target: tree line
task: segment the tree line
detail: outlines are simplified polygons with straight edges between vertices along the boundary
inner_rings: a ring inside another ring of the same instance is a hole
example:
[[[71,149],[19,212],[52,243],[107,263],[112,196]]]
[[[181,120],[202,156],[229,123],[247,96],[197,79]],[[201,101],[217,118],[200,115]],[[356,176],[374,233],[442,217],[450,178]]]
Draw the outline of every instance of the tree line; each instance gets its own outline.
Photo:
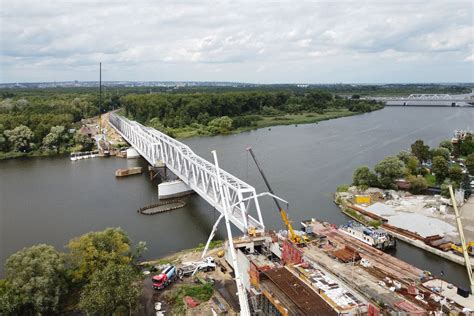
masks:
[[[395,156],[386,157],[382,161],[375,165],[373,171],[367,166],[362,166],[356,169],[353,174],[353,185],[361,187],[378,187],[384,189],[396,189],[395,180],[400,179],[404,179],[409,183],[410,191],[416,194],[423,193],[430,186],[440,187],[442,195],[448,196],[448,186],[451,185],[455,188],[462,187],[465,191],[465,196],[469,196],[471,191],[469,174],[474,176],[474,142],[473,135],[468,134],[463,140],[453,144],[450,140],[442,141],[437,147],[431,148],[421,140],[415,141],[410,147],[410,151],[402,151]]]
[[[147,89],[121,88],[113,89],[113,93],[105,93],[101,104],[96,90],[88,88],[2,90],[0,94],[0,157],[16,156],[13,154],[50,154],[78,150],[89,150],[93,144],[84,137],[73,132],[78,129],[82,119],[96,116],[100,113],[123,107],[125,115],[163,131],[173,137],[176,129],[193,128],[207,135],[224,134],[238,128],[254,126],[264,117],[278,117],[287,114],[314,113],[323,113],[329,109],[342,109],[356,113],[368,112],[382,107],[379,103],[353,98],[343,98],[326,91],[296,88],[291,89],[271,87],[267,89],[246,91],[220,92],[190,90],[185,93],[165,92],[146,94]]]
[[[376,102],[351,98],[342,98],[325,91],[311,91],[299,94],[291,91],[270,92],[266,91],[241,91],[239,92],[182,94],[171,94],[167,93],[142,95],[135,94],[124,96],[121,100],[126,115],[134,119],[169,133],[172,128],[183,128],[194,124],[205,128],[213,134],[221,132],[225,133],[232,129],[254,125],[263,116],[281,116],[286,114],[307,113],[313,112],[322,113],[328,109],[347,109],[353,112],[369,112],[383,107]]]
[[[83,135],[77,133],[81,119],[99,115],[99,108],[103,112],[120,107],[120,97],[116,95],[106,97],[100,106],[96,94],[79,92],[49,93],[40,90],[27,91],[3,92],[0,102],[0,158],[30,153],[41,154],[55,154],[73,149],[86,151],[91,149],[94,145],[93,141]]]

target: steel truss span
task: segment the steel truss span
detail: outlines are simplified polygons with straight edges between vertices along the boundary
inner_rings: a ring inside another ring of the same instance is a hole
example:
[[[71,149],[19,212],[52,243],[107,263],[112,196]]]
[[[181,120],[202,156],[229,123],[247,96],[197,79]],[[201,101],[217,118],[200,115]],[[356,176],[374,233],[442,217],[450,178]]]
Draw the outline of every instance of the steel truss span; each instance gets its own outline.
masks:
[[[255,188],[221,169],[219,173],[216,172],[216,166],[196,154],[186,145],[153,128],[147,127],[139,123],[113,113],[109,117],[109,124],[129,143],[153,166],[157,166],[162,163],[192,189],[222,214],[224,214],[224,208],[229,206],[229,219],[240,231],[247,233],[249,228],[264,231],[264,225]],[[257,219],[249,214],[250,209],[256,214]],[[217,173],[221,179],[221,185],[218,184]]]

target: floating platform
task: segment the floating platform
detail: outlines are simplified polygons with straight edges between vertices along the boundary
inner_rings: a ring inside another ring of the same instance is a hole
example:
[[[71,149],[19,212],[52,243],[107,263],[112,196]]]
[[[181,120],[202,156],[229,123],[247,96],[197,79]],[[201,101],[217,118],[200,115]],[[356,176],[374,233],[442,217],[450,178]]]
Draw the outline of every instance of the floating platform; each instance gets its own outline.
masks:
[[[133,168],[129,168],[119,169],[115,171],[115,176],[118,177],[123,177],[142,173],[142,167],[131,167]]]
[[[166,200],[168,201],[164,201],[146,206],[139,209],[136,211],[138,212],[145,215],[152,215],[166,212],[184,207],[186,205],[185,201],[179,200]]]

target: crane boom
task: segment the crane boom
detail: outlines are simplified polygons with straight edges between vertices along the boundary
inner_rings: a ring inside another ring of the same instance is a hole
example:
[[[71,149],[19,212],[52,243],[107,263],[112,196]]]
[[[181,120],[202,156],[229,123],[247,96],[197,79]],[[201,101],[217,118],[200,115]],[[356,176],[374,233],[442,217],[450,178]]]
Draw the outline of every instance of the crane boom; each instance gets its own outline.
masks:
[[[272,197],[276,205],[282,219],[289,232],[289,237],[291,241],[298,244],[302,243],[302,240],[300,236],[295,233],[290,221],[286,212],[281,206],[278,200],[274,197]],[[257,167],[270,193],[273,195],[275,194],[272,188],[271,187],[269,182],[260,166],[254,153],[251,147],[247,147],[247,150],[251,155]]]

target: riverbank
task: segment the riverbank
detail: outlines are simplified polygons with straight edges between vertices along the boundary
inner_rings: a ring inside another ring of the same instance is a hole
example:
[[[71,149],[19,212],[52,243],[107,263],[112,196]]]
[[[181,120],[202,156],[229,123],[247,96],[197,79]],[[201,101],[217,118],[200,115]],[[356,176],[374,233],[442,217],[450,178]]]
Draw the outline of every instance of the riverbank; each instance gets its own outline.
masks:
[[[267,116],[258,116],[261,118],[254,121],[252,126],[239,127],[233,130],[231,130],[226,134],[237,134],[253,130],[275,126],[293,125],[300,124],[313,124],[318,122],[367,113],[368,112],[353,112],[344,108],[332,108],[322,111],[324,113],[312,112],[293,114],[287,114]],[[182,128],[170,129],[171,132],[176,139],[184,139],[199,136],[215,136],[205,129],[204,126],[197,124],[193,124],[193,126],[189,126]],[[383,105],[374,109],[376,111],[383,109]]]
[[[59,152],[53,151],[45,151],[39,150],[27,152],[16,152],[12,151],[8,152],[0,152],[0,161],[3,160],[28,157],[58,157],[68,155],[72,152],[76,151],[80,149],[80,145],[79,147],[75,147],[63,150]]]

